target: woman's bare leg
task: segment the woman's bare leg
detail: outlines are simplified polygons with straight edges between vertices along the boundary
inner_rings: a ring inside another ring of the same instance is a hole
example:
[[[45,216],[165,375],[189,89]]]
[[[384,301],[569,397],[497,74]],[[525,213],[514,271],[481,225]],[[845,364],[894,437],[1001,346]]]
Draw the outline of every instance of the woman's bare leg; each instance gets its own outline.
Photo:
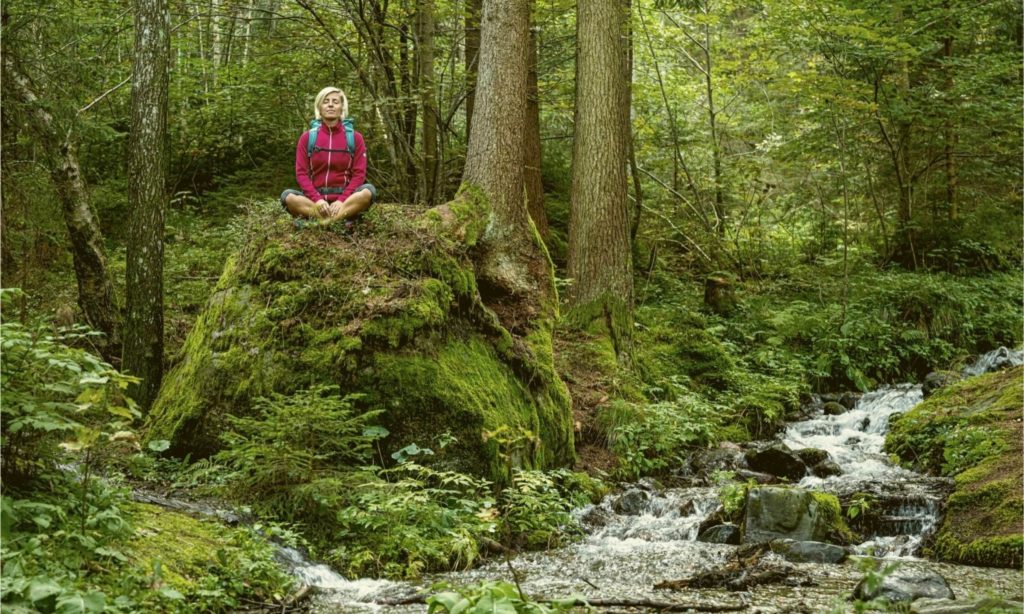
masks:
[[[287,196],[285,200],[285,204],[287,209],[290,214],[296,217],[309,218],[315,219],[320,217],[316,204],[304,195],[292,193]]]
[[[352,194],[343,202],[340,205],[334,213],[327,218],[329,223],[341,220],[351,219],[369,208],[372,201],[372,192],[365,188]]]

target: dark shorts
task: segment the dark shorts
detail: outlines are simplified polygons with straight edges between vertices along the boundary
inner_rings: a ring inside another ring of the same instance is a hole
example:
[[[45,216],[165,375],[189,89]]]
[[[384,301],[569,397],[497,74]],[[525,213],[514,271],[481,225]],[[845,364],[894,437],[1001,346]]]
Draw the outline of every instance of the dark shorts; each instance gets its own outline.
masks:
[[[287,212],[287,207],[285,201],[290,194],[303,195],[302,191],[294,189],[285,189],[280,196],[280,204]],[[371,205],[377,201],[377,189],[371,183],[364,183],[354,191],[357,192],[363,189],[368,189],[371,193]]]

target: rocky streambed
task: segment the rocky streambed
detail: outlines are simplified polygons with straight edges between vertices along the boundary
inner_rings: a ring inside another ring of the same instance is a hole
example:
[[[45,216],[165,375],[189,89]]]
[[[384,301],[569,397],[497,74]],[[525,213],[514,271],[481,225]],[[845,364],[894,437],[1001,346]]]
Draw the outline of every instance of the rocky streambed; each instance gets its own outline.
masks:
[[[924,395],[920,384],[886,387],[865,395],[814,399],[804,420],[792,424],[777,440],[745,449],[729,444],[696,457],[675,478],[687,487],[663,488],[653,482],[634,483],[599,504],[576,511],[585,535],[579,542],[553,550],[521,554],[508,561],[497,560],[470,571],[433,575],[415,583],[367,579],[345,580],[327,568],[306,563],[295,553],[289,553],[294,571],[308,584],[318,587],[310,605],[317,612],[425,611],[423,604],[394,605],[426,592],[438,580],[460,585],[490,580],[516,582],[532,599],[553,599],[575,594],[602,601],[691,604],[707,611],[820,612],[852,610],[851,596],[873,597],[862,585],[866,574],[884,575],[882,596],[912,600],[911,612],[1023,611],[1024,576],[1020,569],[990,568],[943,563],[921,559],[922,550],[936,531],[953,480],[923,476],[894,465],[882,448],[890,419],[917,405]],[[748,485],[742,531],[723,510],[720,487],[709,483],[724,470]],[[1024,362],[1020,353],[1003,350],[989,354],[967,369],[969,374]],[[836,519],[831,502],[841,503],[844,513]],[[850,505],[862,506],[856,514],[849,513]],[[849,519],[857,531],[849,531],[845,521]]]

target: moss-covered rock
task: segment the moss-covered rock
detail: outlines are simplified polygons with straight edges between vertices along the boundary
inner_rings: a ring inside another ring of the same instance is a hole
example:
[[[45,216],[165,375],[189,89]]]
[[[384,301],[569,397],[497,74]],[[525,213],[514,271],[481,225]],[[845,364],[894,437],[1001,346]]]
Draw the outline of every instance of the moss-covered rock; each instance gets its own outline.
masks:
[[[843,545],[851,543],[853,535],[843,519],[838,499],[832,494],[808,491],[793,487],[764,486],[750,489],[747,493],[744,509],[743,543],[758,543],[780,538],[831,543]]]
[[[568,391],[554,372],[551,335],[555,316],[537,316],[522,338],[510,333],[480,298],[471,254],[486,225],[486,204],[475,194],[464,194],[454,202],[427,211],[384,205],[372,209],[350,234],[326,228],[295,229],[290,220],[269,206],[254,213],[243,248],[228,262],[204,313],[198,318],[147,419],[148,439],[170,439],[172,453],[204,456],[218,450],[227,415],[248,415],[254,399],[274,392],[286,394],[320,384],[337,384],[343,394],[361,393],[367,408],[383,408],[382,423],[392,434],[385,441],[385,454],[411,443],[426,445],[447,432],[458,441],[445,450],[452,467],[503,479],[510,465],[537,468],[570,464],[574,456]]]
[[[968,379],[941,390],[909,412],[893,419],[885,450],[898,456],[904,464],[929,473],[955,477],[956,487],[948,501],[945,517],[936,538],[934,553],[941,560],[988,566],[1020,567],[1024,550],[1024,501],[1021,496],[1024,477],[1024,459],[1021,454],[1024,366]]]
[[[179,600],[161,603],[159,611],[223,611],[236,604],[239,595],[262,601],[281,600],[294,583],[273,557],[276,548],[250,530],[228,528],[215,521],[198,519],[188,515],[145,504],[134,504],[129,508],[136,535],[126,546],[131,565],[152,575],[153,586],[170,588],[180,593]],[[147,604],[156,610],[156,604]]]

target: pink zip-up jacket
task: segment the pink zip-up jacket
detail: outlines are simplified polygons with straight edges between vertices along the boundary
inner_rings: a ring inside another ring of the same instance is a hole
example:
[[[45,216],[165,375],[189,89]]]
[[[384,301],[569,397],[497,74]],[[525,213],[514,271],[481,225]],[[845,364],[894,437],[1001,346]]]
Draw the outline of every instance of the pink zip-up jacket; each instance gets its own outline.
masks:
[[[316,147],[311,158],[307,156],[308,131],[303,133],[297,144],[295,168],[297,181],[304,195],[315,203],[322,199],[330,202],[343,201],[365,183],[367,162],[365,143],[362,135],[357,130],[354,134],[355,154],[351,155],[344,152],[347,146],[344,126],[340,122],[332,128],[325,124],[321,125],[317,136]],[[340,187],[345,189],[340,193],[322,194],[319,187]]]

